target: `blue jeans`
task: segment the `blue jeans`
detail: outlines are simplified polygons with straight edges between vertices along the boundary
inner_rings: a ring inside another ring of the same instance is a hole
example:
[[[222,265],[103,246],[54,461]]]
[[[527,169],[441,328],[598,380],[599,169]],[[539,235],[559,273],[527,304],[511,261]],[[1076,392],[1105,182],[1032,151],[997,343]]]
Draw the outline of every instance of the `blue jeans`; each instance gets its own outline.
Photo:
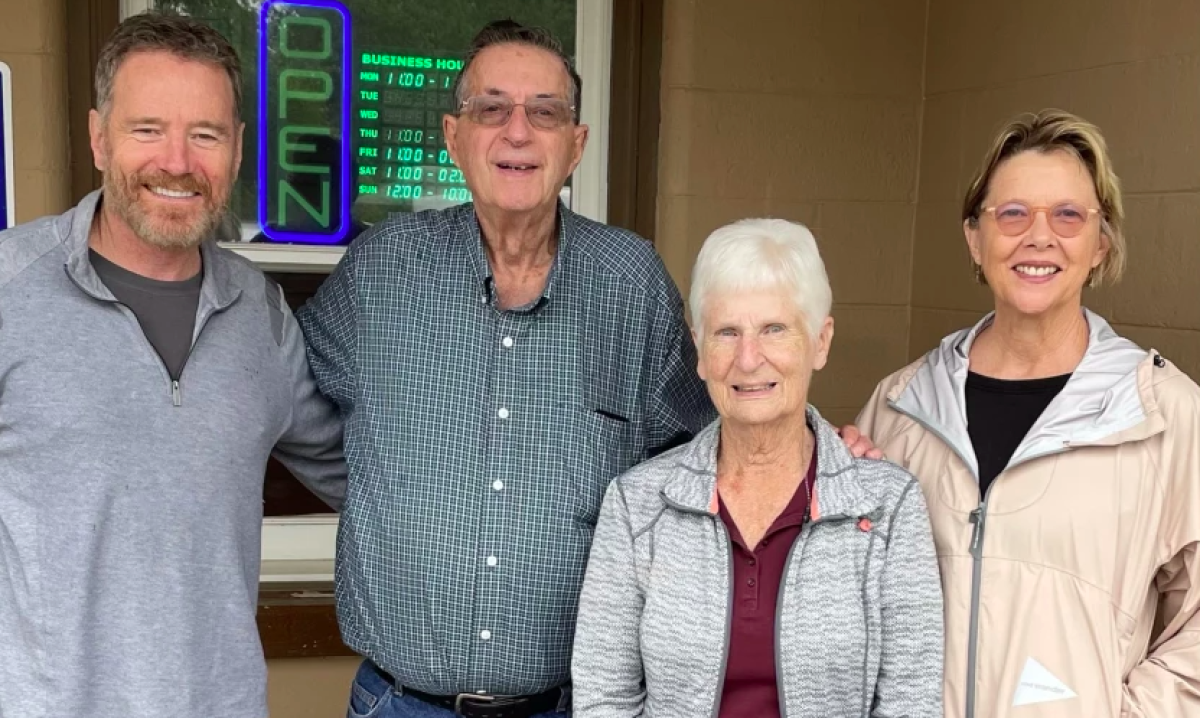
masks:
[[[347,718],[446,718],[454,716],[454,712],[425,702],[410,695],[400,695],[385,676],[369,661],[364,661],[358,670],[352,685]],[[570,712],[546,712],[532,718],[569,718]]]

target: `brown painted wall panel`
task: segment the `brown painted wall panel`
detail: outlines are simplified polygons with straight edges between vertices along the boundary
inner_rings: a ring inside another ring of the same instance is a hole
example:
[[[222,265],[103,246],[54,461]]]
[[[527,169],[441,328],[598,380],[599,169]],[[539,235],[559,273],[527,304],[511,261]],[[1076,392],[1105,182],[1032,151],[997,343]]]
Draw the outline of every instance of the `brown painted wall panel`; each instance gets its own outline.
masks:
[[[908,332],[908,309],[903,307],[871,307],[835,305],[832,313],[835,323],[835,337],[827,366],[814,377],[810,399],[820,410],[826,407],[863,407],[878,380],[905,364]]]
[[[913,308],[967,309],[983,312],[992,308],[991,293],[976,283],[959,216],[960,202],[922,202],[918,204],[915,228],[916,245],[914,255],[912,304]]]
[[[680,32],[690,30],[686,51],[670,53],[665,75],[670,86],[736,91],[839,96],[856,95],[910,99],[921,93],[925,0],[843,0],[837,3],[826,0],[743,0],[739,2],[697,2],[688,23],[679,22],[686,16],[682,10],[672,18]]]
[[[981,312],[966,310],[945,310],[914,307],[911,313],[910,343],[907,361],[912,362],[937,346],[944,337],[963,328],[973,326],[981,316]],[[900,369],[900,364],[894,369]]]
[[[930,96],[967,89],[982,88],[1035,77],[1055,76],[1080,70],[1196,52],[1200,20],[1200,4],[1192,0],[1009,0],[930,0],[926,84]]]
[[[282,718],[338,718],[346,715],[351,683],[361,660],[356,657],[337,658],[279,659],[268,661],[268,700],[270,716]]]
[[[779,217],[808,224],[820,243],[834,292],[836,331],[830,365],[814,381],[812,400],[837,422],[854,416],[873,383],[906,357],[923,92],[925,0],[850,0],[846,2],[754,0],[737,4],[713,0],[665,0],[657,248],[686,295],[693,261],[706,236],[720,225],[747,217]]]
[[[820,205],[815,229],[836,302],[845,305],[884,305],[905,307],[909,304],[912,254],[912,238],[915,208],[910,202],[825,202]]]
[[[921,103],[918,98],[866,97],[835,97],[735,92],[673,88],[667,91],[669,108],[664,111],[664,163],[679,157],[680,164],[665,165],[662,192],[670,196],[741,197],[789,198],[794,200],[911,201],[916,197],[914,184]]]

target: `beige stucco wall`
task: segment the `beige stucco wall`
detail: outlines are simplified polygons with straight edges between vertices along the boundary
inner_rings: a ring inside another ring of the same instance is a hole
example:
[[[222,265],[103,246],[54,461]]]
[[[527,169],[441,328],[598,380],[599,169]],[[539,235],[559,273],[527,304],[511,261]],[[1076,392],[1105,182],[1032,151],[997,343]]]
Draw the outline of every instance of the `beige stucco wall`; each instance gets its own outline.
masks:
[[[1063,0],[1006,4],[993,0],[949,0],[930,3],[924,128],[922,136],[910,355],[920,354],[951,329],[970,323],[991,305],[989,292],[973,283],[958,217],[967,182],[998,127],[1016,113],[1054,106],[1075,112],[1097,124],[1106,135],[1125,190],[1130,267],[1122,285],[1085,295],[1085,302],[1117,325],[1118,330],[1146,347],[1155,346],[1194,377],[1200,377],[1200,164],[1200,3],[1193,0],[1158,0],[1134,4],[1123,0]]]
[[[820,242],[834,290],[836,335],[829,367],[816,378],[812,400],[832,419],[850,419],[865,400],[871,383],[903,363],[906,356],[924,54],[925,0],[742,0],[667,0],[662,78],[662,111],[657,246],[686,296],[691,264],[706,235],[723,223],[750,216],[776,216],[809,224]]]
[[[46,214],[62,212],[68,205],[69,178],[68,173],[66,44],[65,0],[0,0],[0,60],[10,66],[13,77],[14,184],[17,222],[24,222]]]

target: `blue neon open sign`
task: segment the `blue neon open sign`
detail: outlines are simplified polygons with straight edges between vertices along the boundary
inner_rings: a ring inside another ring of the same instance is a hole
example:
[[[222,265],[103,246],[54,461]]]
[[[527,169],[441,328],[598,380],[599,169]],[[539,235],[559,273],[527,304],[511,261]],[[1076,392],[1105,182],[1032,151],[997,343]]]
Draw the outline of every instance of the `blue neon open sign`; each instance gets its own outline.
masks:
[[[337,244],[344,240],[351,225],[351,17],[345,6],[335,0],[267,0],[260,9],[258,96],[259,223],[265,236],[272,241],[314,244]]]
[[[10,69],[7,64],[0,62],[0,231],[16,225],[15,214],[14,189],[15,184],[14,169],[12,117],[13,108],[12,101],[12,79]]]

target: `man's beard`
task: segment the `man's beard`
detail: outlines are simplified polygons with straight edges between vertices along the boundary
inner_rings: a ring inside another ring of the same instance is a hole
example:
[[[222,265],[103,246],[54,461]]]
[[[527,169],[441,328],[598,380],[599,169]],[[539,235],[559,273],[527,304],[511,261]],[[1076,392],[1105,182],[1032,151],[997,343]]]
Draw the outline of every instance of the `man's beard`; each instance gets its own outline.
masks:
[[[192,174],[176,176],[163,172],[125,174],[111,164],[109,171],[104,174],[104,202],[126,222],[136,236],[151,245],[165,249],[187,249],[196,247],[212,236],[222,217],[228,198],[228,192],[218,197],[209,182],[201,176]],[[203,204],[198,211],[192,207],[146,206],[150,201],[140,195],[143,186],[198,193]]]

